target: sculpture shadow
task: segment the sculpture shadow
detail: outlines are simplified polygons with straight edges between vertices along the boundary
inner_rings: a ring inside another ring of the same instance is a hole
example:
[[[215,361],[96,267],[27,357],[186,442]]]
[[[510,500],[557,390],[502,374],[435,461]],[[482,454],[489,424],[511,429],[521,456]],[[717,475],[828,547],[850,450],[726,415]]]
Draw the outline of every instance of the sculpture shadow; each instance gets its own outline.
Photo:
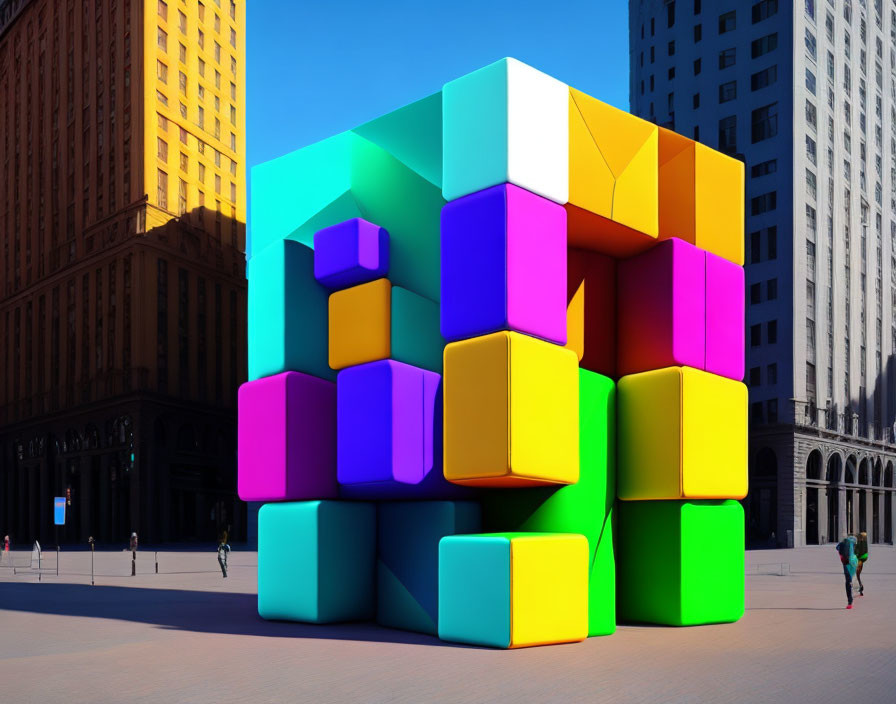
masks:
[[[15,583],[0,583],[0,611],[19,611],[40,614],[113,619],[147,624],[166,629],[196,632],[268,637],[363,641],[453,647],[475,647],[441,641],[435,636],[386,628],[370,622],[319,625],[280,621],[267,621],[257,615],[255,594],[91,585]]]

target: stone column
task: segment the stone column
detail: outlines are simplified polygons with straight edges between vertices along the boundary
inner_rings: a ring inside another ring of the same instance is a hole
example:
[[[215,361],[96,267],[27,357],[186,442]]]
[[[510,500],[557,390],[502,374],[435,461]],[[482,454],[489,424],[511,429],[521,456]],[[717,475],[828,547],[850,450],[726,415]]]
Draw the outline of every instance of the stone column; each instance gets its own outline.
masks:
[[[828,508],[827,485],[818,487],[817,510],[818,534],[819,544],[825,544],[828,539]]]
[[[838,528],[836,536],[831,536],[835,542],[839,541],[843,535],[847,532],[846,513],[846,490],[842,486],[838,488],[838,517],[837,526]]]
[[[876,492],[874,497],[877,510],[877,520],[875,521],[876,535],[876,542],[879,543],[883,542],[884,538],[883,523],[885,518],[884,513],[883,496],[883,492],[879,491]]]

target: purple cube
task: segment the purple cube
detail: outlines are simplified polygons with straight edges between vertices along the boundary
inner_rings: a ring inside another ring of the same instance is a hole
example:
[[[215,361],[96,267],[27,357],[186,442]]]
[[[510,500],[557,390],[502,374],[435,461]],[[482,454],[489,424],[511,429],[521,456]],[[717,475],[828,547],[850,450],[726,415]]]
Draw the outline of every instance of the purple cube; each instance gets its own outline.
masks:
[[[386,277],[388,273],[389,263],[389,236],[385,229],[360,218],[354,218],[318,231],[314,236],[314,276],[319,283],[332,290],[342,289]]]
[[[740,266],[714,254],[706,253],[706,352],[705,371],[740,381],[744,376],[744,358],[745,298],[744,269]]]
[[[446,203],[441,214],[441,334],[447,340],[458,340],[504,330],[518,331],[562,345],[566,344],[566,211],[562,206],[511,184],[501,184]]]
[[[238,494],[243,501],[287,501],[336,498],[336,384],[302,373],[289,371],[242,384],[238,393]]]
[[[357,485],[376,485],[381,489],[406,485],[420,485],[434,470],[434,452],[434,436],[441,433],[436,426],[436,410],[440,374],[391,360],[381,360],[340,370],[337,379],[337,475],[339,484],[345,487]]]
[[[687,366],[703,370],[705,361],[706,318],[705,252],[682,240],[671,237],[644,253],[620,262],[617,273],[617,372],[620,376],[672,366]]]

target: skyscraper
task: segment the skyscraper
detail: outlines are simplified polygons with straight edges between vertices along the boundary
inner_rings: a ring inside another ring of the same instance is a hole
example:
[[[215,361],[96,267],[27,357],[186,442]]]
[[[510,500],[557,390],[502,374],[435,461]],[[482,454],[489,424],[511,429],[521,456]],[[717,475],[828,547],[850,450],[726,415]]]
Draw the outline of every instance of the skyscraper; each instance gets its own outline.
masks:
[[[53,538],[51,503],[54,496],[70,496],[68,519],[59,540],[125,541],[132,530],[144,540],[209,539],[228,524],[237,535],[244,533],[245,510],[235,496],[235,404],[237,385],[245,378],[245,324],[244,3],[231,0],[0,0],[0,331],[4,352],[0,367],[0,528],[19,542]]]
[[[746,161],[746,380],[750,389],[750,494],[746,501],[748,540],[787,547],[836,541],[844,532],[866,530],[874,542],[893,542],[894,466],[896,462],[896,121],[896,4],[882,0],[712,0],[629,0],[630,108],[638,115]]]

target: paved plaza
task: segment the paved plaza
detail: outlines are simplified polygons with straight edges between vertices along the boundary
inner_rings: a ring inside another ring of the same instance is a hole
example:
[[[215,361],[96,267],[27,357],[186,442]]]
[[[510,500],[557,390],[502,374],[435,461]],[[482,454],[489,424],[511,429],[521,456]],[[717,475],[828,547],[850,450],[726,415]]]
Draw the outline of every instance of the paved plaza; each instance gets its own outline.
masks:
[[[55,554],[45,552],[42,574],[0,567],[0,699],[4,702],[425,702],[429,701],[468,702],[641,702],[891,702],[896,694],[896,548],[874,546],[864,576],[866,594],[851,611],[845,610],[842,574],[833,546],[747,552],[747,613],[737,624],[684,628],[621,625],[615,635],[577,644],[502,651],[450,645],[430,637],[361,624],[319,626],[261,621],[255,612],[256,553],[234,549],[229,579],[222,579],[214,552],[158,552],[159,574],[155,573],[154,552],[138,554],[137,575],[132,578],[129,552],[96,552],[94,586],[90,586],[90,553],[63,551],[55,575]],[[17,561],[28,562],[30,553],[16,553]]]

